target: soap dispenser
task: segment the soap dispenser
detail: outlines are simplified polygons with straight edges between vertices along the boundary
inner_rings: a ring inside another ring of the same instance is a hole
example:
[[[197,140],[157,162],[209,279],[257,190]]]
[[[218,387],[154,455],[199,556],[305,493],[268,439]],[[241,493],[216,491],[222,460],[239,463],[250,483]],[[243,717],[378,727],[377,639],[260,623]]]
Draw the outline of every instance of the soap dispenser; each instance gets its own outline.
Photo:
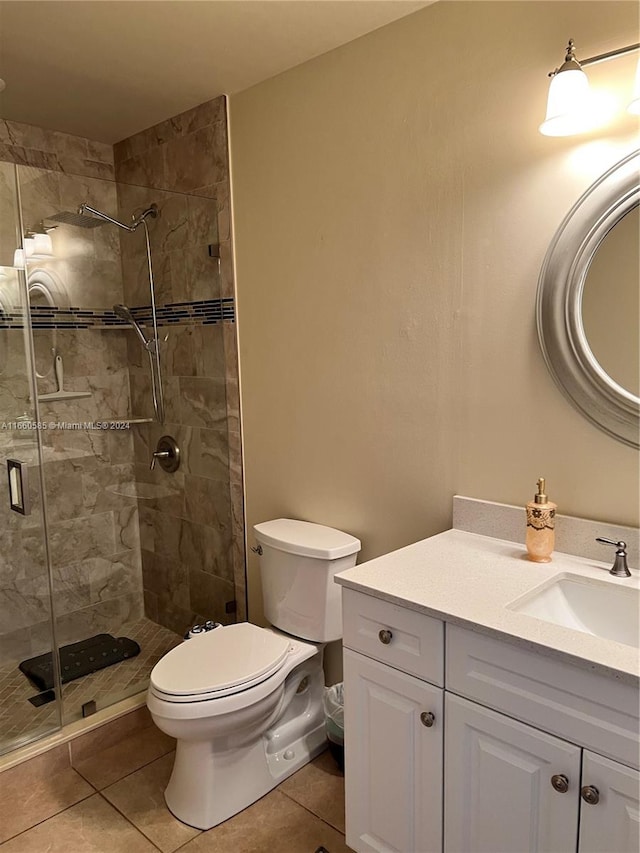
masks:
[[[526,509],[527,526],[526,531],[526,546],[529,560],[536,562],[550,562],[554,546],[555,530],[555,513],[558,505],[549,501],[545,492],[545,479],[540,477],[537,481],[538,491],[533,500],[527,504]]]

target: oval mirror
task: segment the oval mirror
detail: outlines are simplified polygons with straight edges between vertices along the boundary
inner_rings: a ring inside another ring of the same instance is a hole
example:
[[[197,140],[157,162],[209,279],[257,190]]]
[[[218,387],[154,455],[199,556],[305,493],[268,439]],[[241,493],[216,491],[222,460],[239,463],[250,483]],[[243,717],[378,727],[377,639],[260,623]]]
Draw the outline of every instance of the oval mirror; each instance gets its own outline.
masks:
[[[602,430],[633,447],[640,448],[639,329],[639,297],[640,257],[638,253],[638,206],[640,199],[640,152],[634,152],[598,179],[577,202],[561,224],[548,250],[540,275],[537,298],[537,321],[539,340],[546,363],[554,379],[573,405]]]

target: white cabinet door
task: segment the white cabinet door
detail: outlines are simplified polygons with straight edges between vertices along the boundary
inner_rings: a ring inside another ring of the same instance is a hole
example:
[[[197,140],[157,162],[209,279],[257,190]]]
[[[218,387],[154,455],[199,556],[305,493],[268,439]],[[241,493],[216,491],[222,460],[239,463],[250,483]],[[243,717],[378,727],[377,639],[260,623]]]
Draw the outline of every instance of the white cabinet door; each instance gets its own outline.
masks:
[[[442,773],[443,691],[418,679],[345,648],[344,654],[346,843],[358,853],[385,851],[389,853],[438,853],[442,845]]]
[[[637,853],[640,848],[640,773],[601,756],[585,751],[583,756],[582,791],[579,853]]]
[[[577,840],[580,773],[580,748],[464,699],[446,693],[444,848],[448,853],[571,853],[576,850]],[[552,785],[552,776],[568,779],[568,792],[560,793]]]

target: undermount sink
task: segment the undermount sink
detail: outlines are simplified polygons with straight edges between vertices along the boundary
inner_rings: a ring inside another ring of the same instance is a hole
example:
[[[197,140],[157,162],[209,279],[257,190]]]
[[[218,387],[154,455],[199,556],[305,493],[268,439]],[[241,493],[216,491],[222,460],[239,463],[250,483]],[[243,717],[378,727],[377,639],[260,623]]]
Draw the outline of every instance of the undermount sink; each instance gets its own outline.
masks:
[[[507,605],[508,609],[558,625],[637,648],[640,640],[640,589],[634,586],[626,587],[620,584],[594,580],[573,574],[563,573]]]

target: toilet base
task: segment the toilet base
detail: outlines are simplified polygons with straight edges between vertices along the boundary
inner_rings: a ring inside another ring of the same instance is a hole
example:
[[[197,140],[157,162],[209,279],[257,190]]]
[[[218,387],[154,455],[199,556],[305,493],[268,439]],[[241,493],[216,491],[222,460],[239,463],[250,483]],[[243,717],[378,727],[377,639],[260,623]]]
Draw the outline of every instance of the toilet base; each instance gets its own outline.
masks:
[[[207,830],[223,822],[243,810],[262,797],[303,766],[308,763],[327,747],[324,723],[308,735],[299,739],[281,752],[267,757],[262,743],[256,744],[241,757],[236,750],[229,754],[229,764],[221,762],[218,769],[223,776],[214,796],[197,796],[193,799],[175,771],[165,793],[165,802],[170,812],[180,821],[198,829]],[[284,755],[286,751],[293,752],[293,757],[285,760]]]
[[[322,703],[324,682],[321,654],[297,670],[293,691],[301,676],[307,676],[305,689],[296,692],[278,720],[262,735],[246,745],[228,747],[225,740],[204,741],[178,740],[173,771],[165,793],[166,806],[178,820],[198,829],[207,830],[228,819],[266,794],[324,750],[327,744]]]

